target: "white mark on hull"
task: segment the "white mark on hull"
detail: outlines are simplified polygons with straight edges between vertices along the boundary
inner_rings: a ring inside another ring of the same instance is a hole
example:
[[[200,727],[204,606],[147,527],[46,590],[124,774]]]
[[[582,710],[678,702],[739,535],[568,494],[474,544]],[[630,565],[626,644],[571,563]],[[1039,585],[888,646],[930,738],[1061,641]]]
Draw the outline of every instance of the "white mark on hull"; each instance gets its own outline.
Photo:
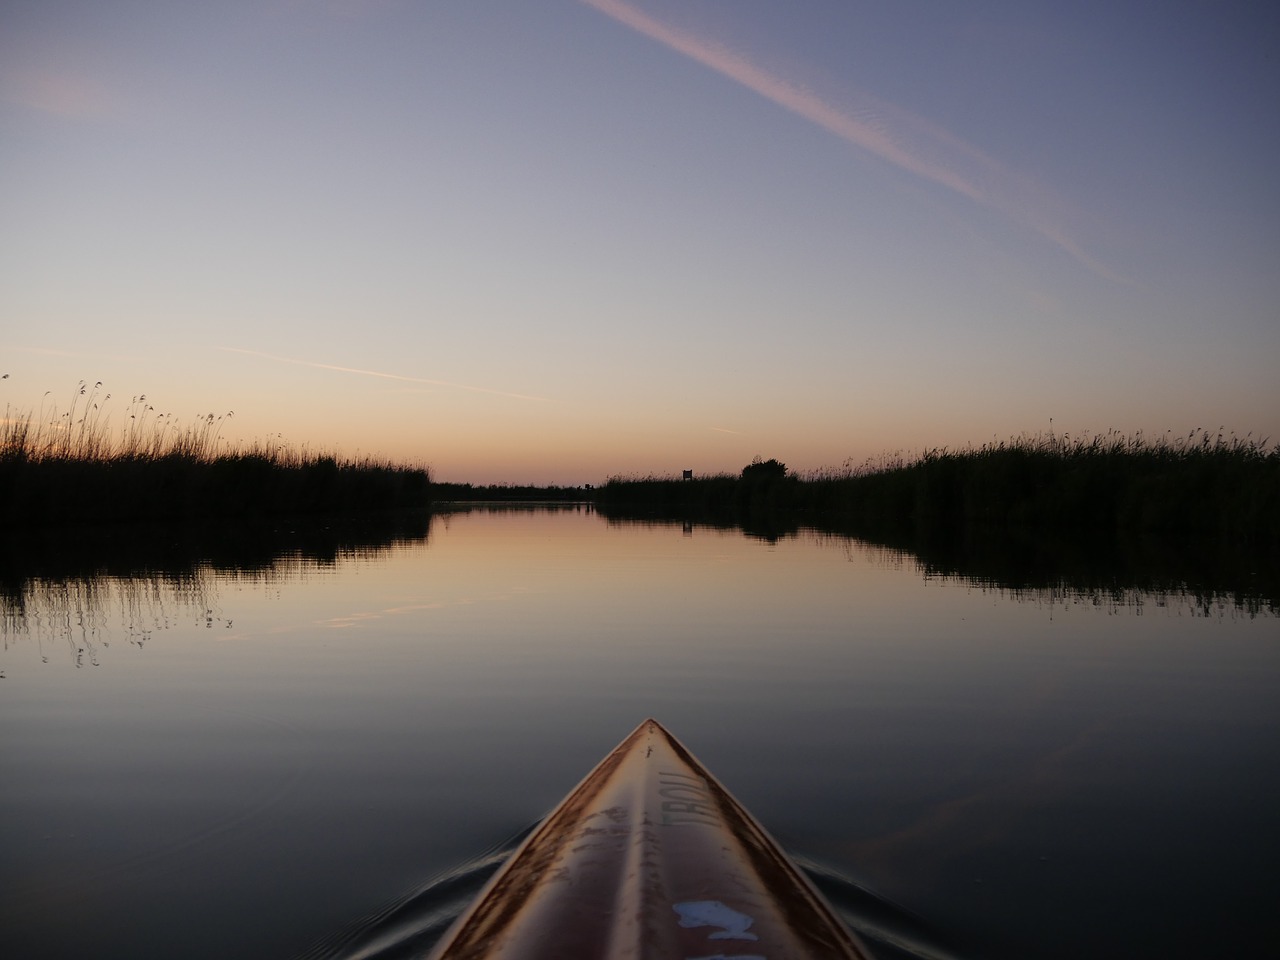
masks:
[[[709,933],[708,940],[758,940],[758,936],[747,931],[754,921],[750,916],[735,910],[719,901],[687,901],[672,904],[673,908],[680,916],[679,925],[685,928],[709,926],[721,928],[717,932]]]

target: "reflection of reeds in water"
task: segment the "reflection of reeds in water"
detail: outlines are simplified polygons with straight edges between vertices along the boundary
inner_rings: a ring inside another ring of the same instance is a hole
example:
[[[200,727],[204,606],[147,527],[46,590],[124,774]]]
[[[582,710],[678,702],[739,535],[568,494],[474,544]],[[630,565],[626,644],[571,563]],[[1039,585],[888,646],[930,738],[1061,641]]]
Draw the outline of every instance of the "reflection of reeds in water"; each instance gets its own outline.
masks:
[[[1224,619],[1239,617],[1280,616],[1280,580],[1273,568],[1268,576],[1266,559],[1256,554],[1231,551],[1230,557],[1200,555],[1198,567],[1155,544],[1127,543],[1117,552],[1115,541],[1066,544],[1051,537],[1038,537],[1038,551],[1028,552],[1027,545],[1010,538],[988,538],[985,543],[972,542],[941,553],[927,546],[919,555],[906,546],[895,546],[815,529],[804,529],[799,533],[822,547],[841,551],[850,562],[862,562],[894,570],[912,569],[926,580],[956,584],[1047,609],[1088,608],[1105,612],[1163,610],[1179,615]]]
[[[128,576],[78,576],[63,578],[31,578],[16,589],[0,593],[0,621],[5,649],[28,638],[38,643],[42,660],[48,662],[51,651],[64,649],[77,666],[98,666],[100,651],[120,639],[140,648],[157,633],[181,626],[208,629],[232,629],[234,620],[224,615],[219,602],[219,585],[234,581],[269,587],[306,578],[313,571],[331,566],[333,562],[293,556],[279,558],[267,568],[222,570],[205,563],[180,572],[144,573]],[[344,552],[340,559],[357,554]]]
[[[954,571],[941,572],[927,569],[923,564],[918,564],[925,578],[971,586],[981,591],[1023,603],[1029,603],[1049,611],[1087,608],[1110,614],[1127,611],[1141,615],[1146,611],[1166,611],[1173,615],[1225,620],[1280,616],[1280,599],[1255,593],[1176,582],[1149,582],[1141,584],[1100,584],[1062,578],[1054,582],[1028,586],[1018,586],[976,579]]]
[[[208,627],[231,624],[218,616],[214,579],[206,569],[179,576],[157,574],[129,577],[92,576],[57,579],[36,578],[25,582],[19,590],[5,593],[0,602],[0,618],[5,649],[26,637],[36,641],[42,659],[47,663],[54,650],[64,649],[76,666],[98,666],[100,652],[120,637],[140,648],[157,632],[181,623],[204,623]]]
[[[0,521],[17,523],[240,516],[381,509],[426,505],[430,479],[426,467],[397,464],[370,457],[348,458],[291,447],[279,437],[236,447],[221,436],[233,413],[200,415],[188,424],[155,410],[145,396],[133,397],[122,424],[113,428],[106,406],[111,394],[100,395],[102,384],[79,384],[64,412],[53,403],[36,413],[6,409],[0,428]]]
[[[88,526],[62,528],[55,538],[42,529],[15,528],[0,540],[0,634],[5,648],[34,640],[47,661],[51,652],[66,649],[77,666],[97,664],[100,651],[119,639],[140,647],[158,631],[193,626],[211,630],[232,628],[232,621],[219,604],[219,592],[229,584],[273,590],[349,561],[374,559],[393,549],[427,549],[431,515],[414,511],[326,519],[324,523]]]

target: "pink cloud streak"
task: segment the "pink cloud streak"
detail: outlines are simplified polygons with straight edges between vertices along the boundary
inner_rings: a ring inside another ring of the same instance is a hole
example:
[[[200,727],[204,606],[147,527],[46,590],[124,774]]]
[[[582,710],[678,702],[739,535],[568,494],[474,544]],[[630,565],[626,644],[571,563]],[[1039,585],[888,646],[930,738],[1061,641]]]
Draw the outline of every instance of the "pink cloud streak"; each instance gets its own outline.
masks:
[[[549,398],[457,383],[437,379],[425,378],[310,361],[279,356],[242,348],[220,347],[221,351],[257,357],[274,361],[313,368],[354,374],[396,381],[445,387],[473,392],[507,397],[516,399],[549,402]]]
[[[1013,173],[985,152],[932,123],[862,92],[855,93],[853,107],[838,107],[809,90],[766,71],[738,53],[668,25],[619,0],[579,0],[583,4],[721,74],[850,143],[910,173],[948,189],[1028,227],[1091,270],[1116,282],[1128,282],[1085,252],[1060,223],[1065,217],[1062,203],[1026,177]]]

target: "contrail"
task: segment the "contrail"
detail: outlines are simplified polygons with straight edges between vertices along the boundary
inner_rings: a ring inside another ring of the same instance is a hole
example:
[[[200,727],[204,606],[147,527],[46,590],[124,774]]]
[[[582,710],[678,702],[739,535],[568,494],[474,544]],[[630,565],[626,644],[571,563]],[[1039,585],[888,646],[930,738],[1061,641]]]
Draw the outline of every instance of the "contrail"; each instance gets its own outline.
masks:
[[[218,347],[223,351],[258,357],[275,361],[319,369],[355,374],[398,381],[439,386],[479,393],[543,402],[551,402],[549,398],[457,383],[442,380],[410,376],[283,357],[247,349],[228,347]]]
[[[811,92],[768,73],[738,54],[668,26],[617,0],[580,0],[586,4],[643,34],[734,80],[759,94],[850,142],[924,178],[940,183],[980,203],[984,197],[978,187],[947,169],[914,156],[900,145],[874,114],[859,118],[826,103]]]
[[[1061,206],[1028,179],[1005,169],[1000,163],[976,147],[925,120],[864,93],[856,93],[856,108],[836,107],[808,89],[771,74],[738,53],[665,24],[619,0],[579,0],[583,4],[725,76],[847,141],[914,175],[940,185],[1027,226],[1090,269],[1116,282],[1129,282],[1084,252],[1065,232],[1050,208]],[[934,156],[945,151],[945,159]]]

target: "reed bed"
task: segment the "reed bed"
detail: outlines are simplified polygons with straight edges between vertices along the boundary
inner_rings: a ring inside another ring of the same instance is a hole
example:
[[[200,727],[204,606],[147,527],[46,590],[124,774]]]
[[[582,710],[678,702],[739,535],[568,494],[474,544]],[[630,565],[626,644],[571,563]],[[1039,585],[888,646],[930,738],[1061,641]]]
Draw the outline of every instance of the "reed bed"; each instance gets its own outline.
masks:
[[[1152,438],[1115,432],[1079,437],[1049,433],[994,442],[960,450],[935,448],[913,457],[894,454],[861,464],[804,475],[761,471],[688,480],[669,478],[611,478],[600,490],[602,507],[742,512],[760,508],[854,521],[870,529],[911,530],[917,533],[954,530],[971,524],[1229,538],[1239,542],[1280,544],[1280,443],[1199,429],[1184,436]]]
[[[168,414],[157,413],[145,396],[133,397],[118,427],[112,424],[101,382],[90,386],[81,381],[64,410],[48,399],[37,413],[7,409],[0,430],[0,523],[10,524],[223,518],[255,518],[275,515],[340,512],[427,506],[431,481],[426,467],[401,465],[373,457],[352,458],[291,447],[279,437],[236,447],[221,436],[232,414],[205,414],[185,423]]]
[[[432,484],[432,499],[436,504],[478,502],[501,503],[550,504],[568,503],[577,504],[589,502],[594,499],[591,488],[553,485],[545,486],[513,484],[478,484],[450,482]]]

